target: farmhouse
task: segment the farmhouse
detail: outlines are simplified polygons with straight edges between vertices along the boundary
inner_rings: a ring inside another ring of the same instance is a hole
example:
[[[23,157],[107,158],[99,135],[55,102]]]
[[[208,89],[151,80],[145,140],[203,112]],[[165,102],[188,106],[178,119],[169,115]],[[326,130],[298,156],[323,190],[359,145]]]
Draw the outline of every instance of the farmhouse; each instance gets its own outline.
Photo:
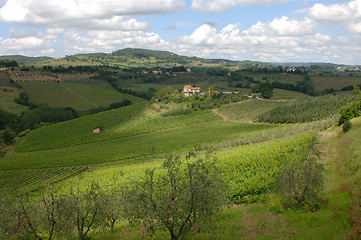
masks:
[[[101,129],[100,131],[100,128],[97,128],[93,130],[93,133],[97,134],[100,133]]]
[[[200,94],[200,87],[194,87],[191,85],[185,85],[183,90],[185,97],[189,97],[194,95],[197,94],[197,95]]]

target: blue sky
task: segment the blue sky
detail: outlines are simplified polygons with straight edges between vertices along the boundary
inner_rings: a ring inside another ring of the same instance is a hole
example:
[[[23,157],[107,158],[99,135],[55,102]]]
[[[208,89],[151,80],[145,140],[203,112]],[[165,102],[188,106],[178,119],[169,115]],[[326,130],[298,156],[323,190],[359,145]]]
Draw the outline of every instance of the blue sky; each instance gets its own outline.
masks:
[[[0,0],[0,55],[20,54],[30,56],[43,56],[60,57],[73,54],[95,52],[109,52],[129,47],[171,51],[183,55],[210,58],[222,58],[236,60],[252,60],[272,62],[328,62],[350,64],[361,64],[361,0],[325,0],[321,1],[307,0],[131,0]]]

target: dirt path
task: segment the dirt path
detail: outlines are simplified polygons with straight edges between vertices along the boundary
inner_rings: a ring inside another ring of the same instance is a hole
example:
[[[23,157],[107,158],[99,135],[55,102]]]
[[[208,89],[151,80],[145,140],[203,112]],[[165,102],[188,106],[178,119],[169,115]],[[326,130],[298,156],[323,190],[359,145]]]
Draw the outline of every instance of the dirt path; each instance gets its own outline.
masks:
[[[230,119],[228,118],[230,117],[226,116],[218,111],[220,108],[216,108],[218,109],[212,109],[212,112],[217,115],[223,118],[224,121],[228,121]]]

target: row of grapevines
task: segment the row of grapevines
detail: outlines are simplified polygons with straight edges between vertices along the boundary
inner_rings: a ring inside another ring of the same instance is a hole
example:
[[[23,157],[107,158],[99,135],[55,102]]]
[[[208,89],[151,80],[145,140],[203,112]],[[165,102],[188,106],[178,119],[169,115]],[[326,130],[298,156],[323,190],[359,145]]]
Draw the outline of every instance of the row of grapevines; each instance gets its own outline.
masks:
[[[17,192],[24,193],[36,190],[44,187],[72,176],[87,169],[87,167],[69,167],[65,168],[57,168],[41,169],[19,170],[0,170],[0,191],[15,193]]]
[[[332,95],[326,95],[326,96],[310,98],[300,99],[295,100],[288,103],[272,109],[258,116],[257,120],[261,122],[280,123],[291,123],[308,122],[315,121],[327,118],[333,116],[339,112],[340,107],[358,99],[358,97],[354,95],[344,94],[334,96]]]
[[[313,141],[315,134],[314,132],[306,132],[286,138],[279,139],[263,143],[246,146],[224,149],[216,152],[219,163],[224,172],[225,177],[230,186],[230,190],[233,197],[237,197],[242,198],[248,196],[261,194],[265,193],[274,187],[275,177],[283,168],[284,164],[290,161],[295,161],[305,156],[305,152],[309,149],[310,145]]]

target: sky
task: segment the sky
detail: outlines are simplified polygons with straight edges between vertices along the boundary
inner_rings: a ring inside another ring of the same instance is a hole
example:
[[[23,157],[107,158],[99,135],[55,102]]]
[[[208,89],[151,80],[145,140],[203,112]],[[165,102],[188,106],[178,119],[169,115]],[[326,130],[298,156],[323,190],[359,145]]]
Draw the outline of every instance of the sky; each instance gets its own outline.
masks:
[[[270,62],[327,62],[345,64],[361,64],[361,0],[324,0],[318,1],[310,0],[113,0],[0,0],[0,55],[14,55],[62,57],[82,53],[112,52],[124,48],[141,48],[170,51],[182,55],[216,59],[247,60]]]

